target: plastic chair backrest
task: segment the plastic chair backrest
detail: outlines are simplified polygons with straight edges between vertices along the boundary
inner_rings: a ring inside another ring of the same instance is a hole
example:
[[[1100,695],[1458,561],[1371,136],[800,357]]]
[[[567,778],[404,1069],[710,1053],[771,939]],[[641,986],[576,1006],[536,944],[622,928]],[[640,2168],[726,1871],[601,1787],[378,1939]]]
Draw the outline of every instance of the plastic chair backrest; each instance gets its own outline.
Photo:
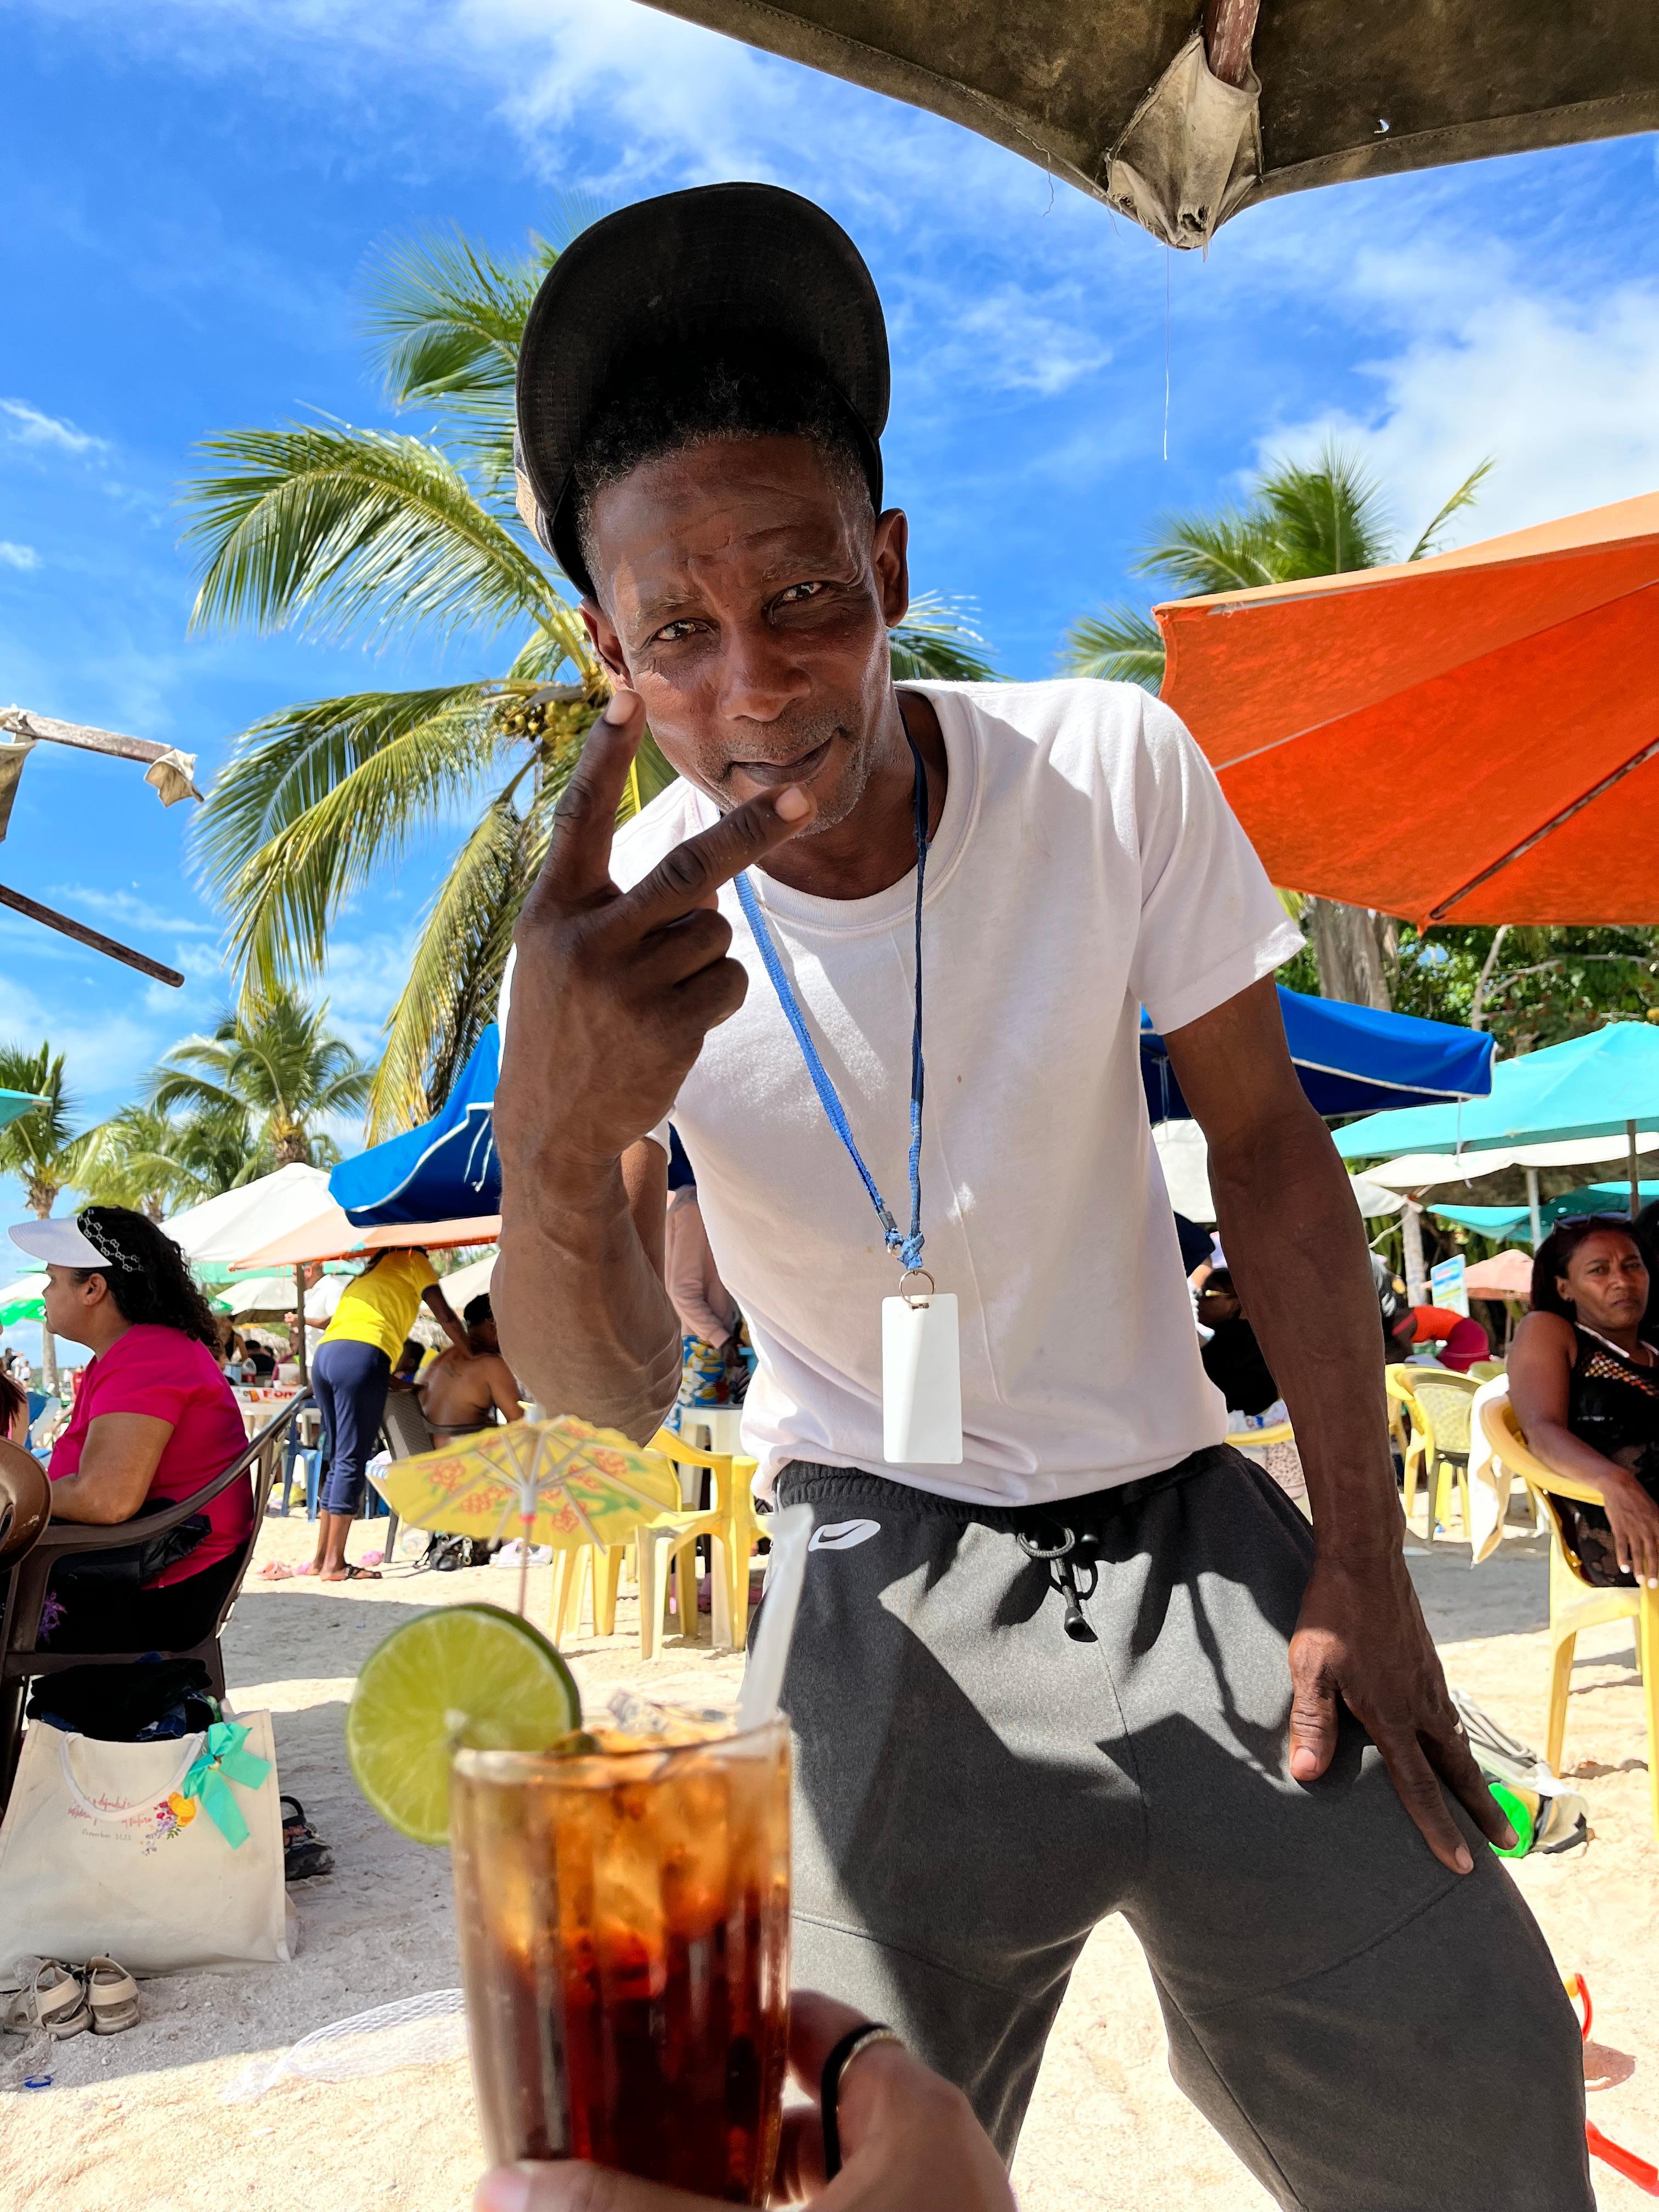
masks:
[[[1547,1468],[1528,1449],[1512,1404],[1507,1398],[1492,1399],[1482,1406],[1480,1418],[1486,1438],[1497,1459],[1524,1481],[1529,1492],[1540,1501],[1549,1518],[1556,1548],[1575,1579],[1590,1587],[1583,1574],[1578,1557],[1567,1540],[1556,1502],[1558,1495],[1587,1504],[1603,1504],[1602,1493],[1593,1486]]]
[[[1415,1373],[1413,1395],[1437,1453],[1467,1454],[1471,1447],[1470,1407],[1480,1383],[1473,1377],[1436,1370],[1420,1369]]]
[[[653,1445],[646,1447],[646,1456],[649,1465],[649,1473],[635,1478],[632,1474],[628,1480],[640,1488],[649,1491],[654,1482],[658,1486],[659,1503],[665,1510],[678,1512],[684,1510],[680,1480],[673,1463],[657,1449],[653,1440]]]
[[[732,1455],[719,1454],[689,1443],[675,1431],[661,1427],[650,1441],[647,1449],[678,1463],[695,1466],[720,1472],[728,1466]]]
[[[1474,1362],[1468,1371],[1477,1382],[1483,1382],[1504,1378],[1506,1374],[1505,1364],[1502,1360],[1489,1359]]]
[[[1409,1408],[1415,1401],[1410,1377],[1419,1370],[1407,1363],[1393,1363],[1386,1366],[1384,1370],[1385,1388],[1388,1396],[1403,1407]]]
[[[433,1449],[435,1442],[416,1392],[394,1389],[388,1394],[382,1418],[382,1428],[394,1461],[421,1455]]]

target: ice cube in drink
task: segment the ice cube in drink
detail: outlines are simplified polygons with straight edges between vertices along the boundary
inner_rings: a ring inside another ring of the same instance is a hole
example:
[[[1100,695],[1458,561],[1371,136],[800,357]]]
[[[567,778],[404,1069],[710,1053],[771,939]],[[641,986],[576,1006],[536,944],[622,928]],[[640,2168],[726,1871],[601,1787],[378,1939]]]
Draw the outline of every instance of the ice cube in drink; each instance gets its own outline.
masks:
[[[573,1757],[464,1750],[456,1754],[452,1791],[452,1838],[475,2087],[490,2160],[584,2158],[733,2203],[763,2203],[775,2160],[787,2033],[790,1752],[786,1723],[749,1732],[712,1739],[702,1722],[641,1734],[597,1726],[598,1750]]]

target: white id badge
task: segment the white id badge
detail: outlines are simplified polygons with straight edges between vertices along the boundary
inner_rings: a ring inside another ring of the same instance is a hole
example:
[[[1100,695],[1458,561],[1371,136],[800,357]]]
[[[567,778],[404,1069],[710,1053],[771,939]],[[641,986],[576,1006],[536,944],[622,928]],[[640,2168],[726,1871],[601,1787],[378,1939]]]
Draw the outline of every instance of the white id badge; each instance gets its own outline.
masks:
[[[889,1464],[961,1464],[963,1453],[957,1302],[955,1295],[934,1293],[915,1299],[895,1296],[883,1300],[883,1378],[884,1454]]]

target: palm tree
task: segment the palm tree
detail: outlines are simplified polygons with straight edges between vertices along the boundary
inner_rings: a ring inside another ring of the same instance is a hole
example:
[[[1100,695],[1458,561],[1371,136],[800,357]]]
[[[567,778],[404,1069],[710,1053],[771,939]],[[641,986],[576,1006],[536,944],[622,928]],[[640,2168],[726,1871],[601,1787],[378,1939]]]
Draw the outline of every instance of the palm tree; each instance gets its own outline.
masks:
[[[1473,504],[1494,460],[1484,459],[1443,503],[1407,553],[1401,555],[1380,487],[1357,454],[1331,441],[1313,464],[1283,462],[1258,474],[1242,506],[1166,516],[1129,564],[1135,573],[1166,579],[1180,598],[1202,596],[1424,558],[1435,550],[1450,518]],[[1325,899],[1288,896],[1312,936],[1324,996],[1388,1009],[1391,1002],[1390,974],[1398,961],[1398,925],[1392,916]],[[1156,623],[1134,608],[1119,604],[1079,620],[1067,635],[1061,661],[1068,673],[1133,682],[1157,694],[1164,675],[1164,646]]]
[[[357,428],[336,420],[228,432],[205,442],[210,466],[188,488],[202,574],[193,624],[299,628],[380,646],[412,631],[499,653],[495,673],[416,689],[368,690],[283,708],[244,731],[199,819],[199,858],[226,904],[248,1005],[322,965],[331,926],[348,898],[396,863],[416,839],[460,817],[465,827],[420,930],[369,1096],[372,1135],[420,1120],[441,1103],[492,1011],[514,920],[546,849],[552,810],[609,686],[574,606],[516,513],[511,456],[516,351],[526,314],[559,246],[537,236],[522,256],[501,258],[456,232],[407,240],[385,254],[368,286],[367,328],[371,355],[393,408],[426,411],[427,435]],[[894,637],[909,673],[991,674],[957,611],[935,599]],[[623,811],[627,814],[667,785],[671,771],[647,739]]]
[[[0,1130],[0,1170],[15,1175],[22,1183],[26,1205],[40,1219],[49,1217],[60,1191],[75,1181],[78,1146],[73,1121],[76,1102],[64,1083],[64,1057],[44,1041],[35,1052],[15,1044],[0,1045],[0,1088],[34,1095],[45,1102]],[[42,1326],[43,1380],[47,1392],[55,1395],[59,1385],[55,1343],[51,1331]]]
[[[130,1104],[85,1135],[78,1151],[75,1182],[90,1203],[127,1206],[159,1222],[173,1211],[201,1202],[265,1170],[265,1163],[249,1146],[246,1112],[203,1111],[176,1118],[145,1103]]]
[[[239,1133],[244,1164],[234,1182],[292,1163],[331,1166],[341,1156],[331,1136],[311,1125],[325,1115],[360,1113],[368,1100],[374,1075],[343,1040],[325,1031],[326,1005],[312,1006],[280,983],[263,996],[223,1014],[211,1037],[188,1038],[172,1050],[149,1079],[148,1105],[165,1115],[179,1107]]]

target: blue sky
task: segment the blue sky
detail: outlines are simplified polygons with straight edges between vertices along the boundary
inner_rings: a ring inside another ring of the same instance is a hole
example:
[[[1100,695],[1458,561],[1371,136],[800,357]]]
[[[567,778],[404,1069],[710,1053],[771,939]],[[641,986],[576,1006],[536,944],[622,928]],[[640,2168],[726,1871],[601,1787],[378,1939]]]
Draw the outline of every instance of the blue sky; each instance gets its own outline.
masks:
[[[887,301],[896,360],[890,494],[910,510],[917,585],[971,595],[1007,672],[1046,675],[1067,623],[1105,598],[1145,598],[1125,563],[1162,507],[1228,496],[1262,457],[1343,430],[1366,447],[1409,534],[1484,454],[1499,462],[1467,535],[1480,535],[1659,486],[1659,258],[1655,141],[1634,139],[1294,197],[1252,210],[1223,230],[1207,258],[1179,257],[1016,157],[951,125],[617,0],[0,0],[8,86],[0,321],[0,699],[179,744],[210,775],[246,722],[290,700],[428,674],[438,663],[416,643],[368,668],[361,653],[290,637],[187,635],[192,584],[175,493],[203,434],[319,410],[363,423],[389,419],[364,369],[356,324],[361,275],[378,247],[419,226],[453,222],[502,249],[556,222],[570,194],[607,204],[716,177],[769,177],[819,198],[860,240]],[[169,992],[18,920],[0,917],[0,1036],[62,1044],[88,1115],[118,1106],[158,1055],[227,999],[218,920],[191,878],[187,808],[163,812],[132,769],[45,749],[32,758],[0,862],[0,879],[94,920],[187,971],[188,988]],[[341,1028],[371,1051],[441,854],[418,854],[342,920],[325,984]],[[447,672],[499,666],[501,647],[474,638],[448,647]]]

